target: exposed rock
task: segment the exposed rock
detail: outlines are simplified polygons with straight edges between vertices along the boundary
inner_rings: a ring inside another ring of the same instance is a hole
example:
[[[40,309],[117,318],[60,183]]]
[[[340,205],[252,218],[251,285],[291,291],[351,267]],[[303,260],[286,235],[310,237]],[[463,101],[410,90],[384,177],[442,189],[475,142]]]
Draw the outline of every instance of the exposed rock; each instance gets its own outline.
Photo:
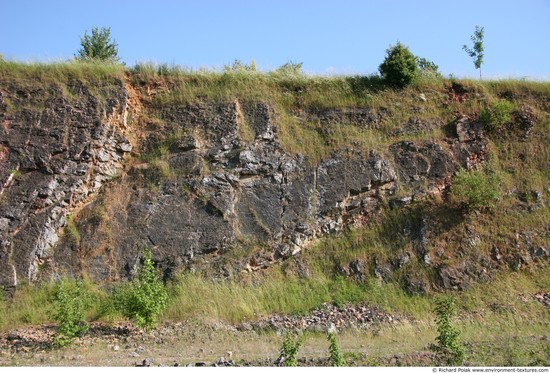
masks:
[[[548,252],[545,248],[538,246],[540,247],[531,247],[529,251],[531,256],[533,260],[540,259],[546,257],[548,257]]]
[[[0,190],[4,203],[0,204],[0,285],[7,287],[14,286],[20,281],[33,281],[37,279],[39,267],[50,260],[64,227],[67,223],[66,216],[93,197],[107,181],[119,174],[123,166],[123,156],[133,148],[124,134],[124,114],[127,96],[121,82],[110,83],[100,82],[94,90],[103,96],[101,101],[84,85],[71,81],[72,88],[78,87],[77,98],[67,98],[60,87],[55,85],[48,86],[46,92],[23,95],[18,93],[22,88],[16,85],[8,86],[4,94],[8,96],[15,107],[14,111],[4,114],[4,121],[10,125],[4,127],[0,163]]]
[[[402,186],[410,186],[411,193],[390,202],[394,208],[402,208],[430,194],[444,191],[450,177],[460,167],[484,159],[487,141],[479,124],[463,118],[456,123],[457,138],[444,141],[404,141],[393,144],[384,152],[339,149],[315,165],[305,155],[288,153],[279,141],[280,121],[272,106],[262,101],[200,102],[146,108],[155,113],[156,119],[144,118],[138,136],[130,138],[126,121],[127,93],[120,82],[90,88],[82,82],[71,80],[66,87],[50,86],[38,93],[16,85],[1,90],[0,101],[3,119],[9,122],[0,149],[0,193],[7,203],[0,205],[0,280],[3,287],[16,286],[18,279],[31,280],[84,273],[95,281],[111,281],[135,275],[143,247],[151,247],[154,261],[167,278],[183,267],[191,268],[197,258],[215,258],[247,243],[257,243],[271,252],[257,256],[245,254],[240,270],[257,271],[277,262],[297,257],[310,242],[321,235],[340,232],[347,227],[365,225],[380,211],[386,199]],[[302,120],[318,122],[317,130],[331,132],[340,124],[375,129],[388,114],[385,109],[348,108],[344,109],[312,109],[296,113]],[[425,251],[425,225],[410,228],[415,251]],[[358,281],[364,282],[368,274],[363,262],[357,261],[348,264],[346,271]],[[428,123],[411,118],[405,127],[414,132],[426,131],[443,125],[439,122]],[[123,173],[124,155],[131,151],[148,155]],[[381,263],[374,268],[376,276],[388,280],[393,267]],[[406,266],[413,254],[408,252],[392,262],[396,267]],[[450,286],[460,280],[457,274],[445,273],[443,282]],[[8,113],[2,105],[9,98],[18,110]],[[228,279],[234,269],[220,265],[222,276]],[[120,174],[124,176],[107,186],[110,180]],[[76,218],[66,219],[74,211]]]

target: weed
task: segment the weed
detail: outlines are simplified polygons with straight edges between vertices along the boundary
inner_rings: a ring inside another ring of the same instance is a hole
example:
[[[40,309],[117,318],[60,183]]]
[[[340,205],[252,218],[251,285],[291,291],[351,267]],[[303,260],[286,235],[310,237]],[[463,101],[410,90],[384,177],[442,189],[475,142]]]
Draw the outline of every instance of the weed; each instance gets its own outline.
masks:
[[[297,366],[297,357],[299,350],[303,344],[303,337],[294,335],[290,333],[286,333],[280,350],[280,354],[282,363],[287,367],[293,367]]]
[[[499,181],[495,173],[489,174],[483,170],[472,170],[468,171],[462,170],[453,178],[450,197],[451,202],[471,210],[477,210],[486,207],[492,207],[495,200],[499,195]]]
[[[509,101],[505,100],[498,100],[482,110],[479,115],[479,121],[484,125],[487,130],[491,132],[495,132],[501,130],[505,124],[511,121],[511,114],[515,107],[514,104]]]
[[[14,178],[18,178],[22,176],[23,174],[20,170],[16,169],[13,169],[9,170],[10,176],[11,174]]]
[[[336,339],[336,333],[333,329],[327,333],[327,339],[329,342],[329,359],[332,367],[341,367],[345,366],[345,361]]]
[[[71,215],[67,215],[66,220],[65,233],[71,242],[78,246],[80,245],[81,238],[80,233]]]
[[[449,365],[462,365],[464,361],[464,347],[459,339],[460,335],[460,331],[452,324],[452,318],[455,313],[455,299],[449,296],[447,297],[439,297],[435,299],[435,307],[437,330],[439,334],[436,339],[438,344],[431,347],[438,355],[442,363]]]

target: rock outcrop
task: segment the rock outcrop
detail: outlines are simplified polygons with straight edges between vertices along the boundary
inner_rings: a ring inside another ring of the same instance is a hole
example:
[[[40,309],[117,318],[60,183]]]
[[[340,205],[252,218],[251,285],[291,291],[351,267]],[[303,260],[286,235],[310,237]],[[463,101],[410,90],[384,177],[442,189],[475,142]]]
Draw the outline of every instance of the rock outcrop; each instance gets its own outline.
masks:
[[[84,203],[91,200],[108,180],[116,176],[122,168],[124,155],[133,147],[124,135],[126,104],[126,92],[121,82],[96,87],[95,94],[79,81],[73,80],[63,87],[53,84],[48,86],[16,84],[1,86],[0,122],[2,123],[0,147],[0,272],[0,285],[11,288],[21,281],[33,281],[37,279],[39,268],[52,258],[59,241],[62,230],[67,224],[67,216]],[[13,109],[8,109],[7,102]]]
[[[458,166],[467,167],[485,158],[487,144],[480,126],[463,118],[456,123],[457,136],[439,141],[399,141],[383,152],[341,149],[316,164],[303,155],[288,153],[279,138],[279,119],[270,104],[260,101],[218,103],[208,102],[143,109],[154,113],[156,120],[136,119],[131,127],[126,121],[128,94],[120,82],[96,86],[93,91],[78,81],[69,81],[65,88],[53,85],[36,92],[17,85],[1,86],[1,103],[10,102],[12,109],[0,105],[0,120],[3,124],[0,152],[1,197],[0,212],[0,282],[4,287],[15,286],[19,280],[33,281],[42,278],[85,272],[96,281],[110,281],[133,275],[144,247],[152,248],[155,260],[167,276],[199,256],[224,254],[238,247],[259,246],[270,248],[271,256],[261,261],[251,261],[247,268],[252,271],[297,254],[314,238],[341,230],[346,226],[363,224],[379,211],[385,200],[403,186],[410,186],[411,194],[442,193]],[[304,116],[330,127],[339,121],[351,122],[361,128],[376,129],[381,117],[366,109],[307,112]],[[141,155],[125,163],[124,156],[133,149]],[[78,225],[66,217],[77,210]],[[129,131],[140,132],[133,135],[131,145]],[[106,188],[105,182],[117,178]]]

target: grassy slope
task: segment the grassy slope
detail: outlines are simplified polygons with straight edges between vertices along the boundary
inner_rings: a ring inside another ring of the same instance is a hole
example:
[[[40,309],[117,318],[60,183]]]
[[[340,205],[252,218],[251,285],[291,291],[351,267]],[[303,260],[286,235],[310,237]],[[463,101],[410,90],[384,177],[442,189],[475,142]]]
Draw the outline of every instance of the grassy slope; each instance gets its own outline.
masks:
[[[274,105],[280,120],[280,138],[288,151],[306,154],[316,162],[337,148],[349,146],[353,142],[366,149],[377,148],[384,149],[389,143],[397,141],[393,131],[403,125],[413,113],[417,119],[452,121],[458,113],[473,116],[489,103],[505,97],[518,106],[529,106],[541,121],[529,141],[497,136],[491,137],[491,147],[497,156],[490,161],[501,179],[502,196],[494,210],[470,217],[454,228],[457,233],[467,224],[473,224],[484,240],[482,250],[488,250],[493,240],[508,243],[519,230],[549,227],[550,215],[548,206],[534,211],[516,209],[517,198],[509,192],[528,193],[543,190],[545,200],[549,199],[550,172],[548,104],[550,83],[515,81],[458,81],[470,91],[469,100],[449,102],[447,89],[452,82],[441,79],[422,80],[403,91],[386,90],[377,77],[313,77],[287,72],[262,73],[239,71],[229,73],[184,71],[177,68],[156,69],[150,66],[139,66],[130,71],[119,66],[72,63],[49,65],[24,65],[0,61],[0,84],[16,81],[20,84],[65,84],[70,77],[92,83],[96,80],[125,79],[143,92],[147,101],[145,115],[153,116],[159,108],[199,101],[265,100]],[[432,295],[409,296],[403,291],[397,277],[395,283],[384,284],[371,279],[364,285],[332,276],[333,261],[345,262],[354,259],[365,259],[374,255],[387,255],[407,243],[394,239],[401,218],[388,212],[386,222],[321,240],[301,258],[310,268],[310,278],[299,278],[286,268],[274,268],[262,274],[242,277],[234,282],[213,282],[196,275],[183,275],[171,285],[172,301],[163,318],[169,322],[189,318],[205,322],[216,320],[236,322],[252,319],[273,313],[305,313],[326,301],[342,303],[362,301],[382,307],[388,311],[410,315],[421,324],[410,333],[433,337]],[[492,344],[502,357],[515,348],[521,356],[530,345],[525,338],[549,333],[547,308],[532,298],[533,293],[550,290],[547,264],[520,272],[504,271],[491,283],[478,285],[457,295],[461,313],[460,325],[466,340],[477,343],[484,339],[488,343],[476,349],[481,353],[473,361],[495,365],[511,363],[496,358],[490,359],[483,349]],[[48,322],[50,284],[21,286],[13,301],[0,301],[0,329],[7,330],[23,325]],[[314,123],[299,122],[293,114],[300,109],[358,108],[369,107],[375,112],[386,113],[379,129],[361,129],[351,125],[343,125],[327,138],[319,135]],[[91,283],[88,289],[96,294],[97,304],[89,310],[89,319],[111,319],[115,316],[101,313],[100,300],[107,295]],[[444,134],[437,129],[428,133],[415,134],[411,139],[438,138]],[[427,99],[426,104],[417,99],[422,92]],[[397,334],[408,335],[404,328]],[[452,231],[444,238],[453,239]],[[389,343],[380,343],[388,349]]]

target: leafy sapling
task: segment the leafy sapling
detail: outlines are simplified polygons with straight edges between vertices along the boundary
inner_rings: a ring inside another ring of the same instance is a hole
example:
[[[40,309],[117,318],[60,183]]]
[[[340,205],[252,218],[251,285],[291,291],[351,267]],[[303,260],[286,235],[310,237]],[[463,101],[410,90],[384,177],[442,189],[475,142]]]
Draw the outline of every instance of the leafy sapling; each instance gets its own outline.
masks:
[[[482,77],[481,66],[483,64],[484,54],[484,46],[483,42],[484,34],[484,28],[476,25],[474,34],[471,36],[471,40],[473,43],[473,47],[469,48],[467,45],[463,45],[463,48],[466,52],[473,60],[476,69],[479,69],[480,79],[481,81]]]

